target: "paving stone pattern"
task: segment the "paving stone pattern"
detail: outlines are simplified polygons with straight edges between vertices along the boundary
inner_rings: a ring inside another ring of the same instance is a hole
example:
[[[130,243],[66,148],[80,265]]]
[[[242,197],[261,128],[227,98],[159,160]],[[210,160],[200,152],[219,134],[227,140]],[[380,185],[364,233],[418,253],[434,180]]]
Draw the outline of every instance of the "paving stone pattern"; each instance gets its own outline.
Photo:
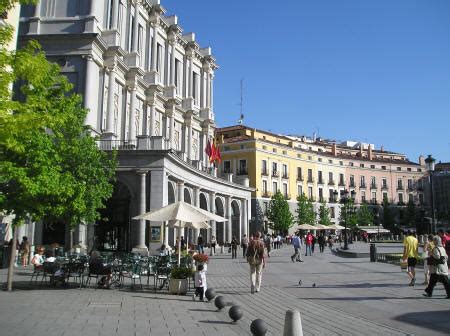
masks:
[[[316,253],[310,257],[303,257],[304,263],[292,263],[290,259],[291,246],[273,251],[263,275],[263,285],[260,293],[250,294],[249,267],[243,258],[232,260],[229,254],[219,254],[211,258],[208,268],[208,286],[215,288],[219,295],[223,295],[227,303],[240,305],[244,311],[244,318],[235,324],[231,323],[227,308],[217,311],[213,303],[193,301],[191,296],[174,296],[146,289],[142,291],[89,289],[83,288],[57,289],[45,287],[27,288],[29,270],[18,269],[16,273],[17,289],[12,293],[0,292],[0,335],[59,335],[99,335],[250,335],[249,326],[252,320],[260,318],[266,322],[269,329],[268,335],[282,335],[285,313],[287,309],[297,309],[301,312],[304,335],[450,335],[450,300],[445,299],[444,290],[438,286],[432,299],[422,298],[423,286],[408,287],[406,274],[401,272],[398,266],[370,262],[366,259],[348,259],[335,256],[328,249],[324,254]],[[0,281],[6,281],[6,270],[0,270]],[[418,282],[423,282],[423,271],[418,271]],[[302,279],[302,286],[297,284]]]

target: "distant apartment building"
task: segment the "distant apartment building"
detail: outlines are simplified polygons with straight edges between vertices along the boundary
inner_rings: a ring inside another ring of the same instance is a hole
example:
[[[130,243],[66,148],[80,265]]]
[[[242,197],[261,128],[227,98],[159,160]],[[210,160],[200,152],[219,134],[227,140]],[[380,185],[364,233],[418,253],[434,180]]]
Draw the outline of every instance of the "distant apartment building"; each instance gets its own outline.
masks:
[[[216,129],[216,140],[220,145],[222,153],[222,163],[219,169],[219,174],[235,174],[238,179],[248,177],[251,185],[255,190],[252,194],[252,227],[260,227],[268,220],[265,216],[271,196],[279,190],[289,202],[293,215],[297,207],[296,199],[298,195],[304,194],[315,202],[316,209],[323,200],[329,208],[332,222],[338,222],[340,208],[338,204],[340,195],[344,190],[356,192],[355,204],[366,203],[373,206],[380,206],[385,198],[393,205],[404,206],[411,201],[418,205],[424,203],[424,185],[425,165],[423,157],[419,157],[419,163],[415,163],[407,159],[405,155],[388,151],[383,148],[375,149],[374,145],[348,141],[339,143],[319,138],[315,139],[304,137],[281,135],[241,125]]]
[[[434,197],[436,218],[438,222],[438,227],[443,227],[450,228],[450,162],[444,163],[440,162],[435,165],[435,170],[433,173],[433,193]],[[427,191],[430,191],[429,187]]]

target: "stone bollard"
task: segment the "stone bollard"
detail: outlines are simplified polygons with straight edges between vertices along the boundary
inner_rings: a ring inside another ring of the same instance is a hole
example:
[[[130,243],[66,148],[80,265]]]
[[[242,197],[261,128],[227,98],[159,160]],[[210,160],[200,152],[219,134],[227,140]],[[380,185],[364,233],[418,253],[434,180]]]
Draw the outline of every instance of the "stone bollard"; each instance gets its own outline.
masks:
[[[284,329],[283,336],[303,336],[302,324],[301,319],[300,312],[297,310],[288,310],[287,312],[286,310]]]
[[[221,245],[220,250],[221,254],[225,253],[224,252],[224,245]]]

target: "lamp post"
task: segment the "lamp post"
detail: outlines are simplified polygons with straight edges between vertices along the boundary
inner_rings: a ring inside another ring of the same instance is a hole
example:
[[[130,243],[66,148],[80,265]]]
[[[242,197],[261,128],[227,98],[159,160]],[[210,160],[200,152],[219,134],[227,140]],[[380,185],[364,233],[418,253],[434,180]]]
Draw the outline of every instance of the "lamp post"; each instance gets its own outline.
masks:
[[[341,211],[344,211],[343,215],[344,221],[344,225],[345,229],[344,234],[344,250],[348,250],[348,237],[347,228],[348,216],[351,212],[349,208],[350,203],[351,205],[355,197],[356,193],[353,189],[350,194],[348,190],[344,190],[342,191],[341,192],[341,196],[340,203],[342,204]],[[349,194],[351,195],[349,198]]]
[[[429,172],[430,182],[431,205],[431,209],[432,215],[431,213],[432,221],[432,229],[434,225],[434,232],[436,235],[437,231],[437,225],[435,219],[434,199],[433,178],[433,174],[435,166],[435,159],[431,156],[433,155],[427,155],[429,156],[425,159],[426,167],[427,171]]]

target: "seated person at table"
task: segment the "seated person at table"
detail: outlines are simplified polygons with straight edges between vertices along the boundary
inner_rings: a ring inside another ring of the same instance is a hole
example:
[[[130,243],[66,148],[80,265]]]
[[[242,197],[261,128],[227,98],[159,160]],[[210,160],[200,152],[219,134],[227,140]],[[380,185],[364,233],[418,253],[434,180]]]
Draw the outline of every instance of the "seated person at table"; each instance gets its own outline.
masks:
[[[39,247],[37,250],[37,252],[33,257],[31,261],[31,265],[32,263],[36,269],[43,269],[44,257],[45,248],[43,247]]]
[[[167,249],[165,244],[162,244],[162,245],[159,250],[160,257],[161,256],[168,256],[169,254],[169,250]]]
[[[97,251],[93,251],[89,262],[89,272],[93,274],[102,275],[103,275],[99,281],[98,282],[98,286],[101,288],[109,288],[110,286],[110,281],[112,276],[111,267],[110,265],[104,266],[103,261],[100,257],[99,253]]]

